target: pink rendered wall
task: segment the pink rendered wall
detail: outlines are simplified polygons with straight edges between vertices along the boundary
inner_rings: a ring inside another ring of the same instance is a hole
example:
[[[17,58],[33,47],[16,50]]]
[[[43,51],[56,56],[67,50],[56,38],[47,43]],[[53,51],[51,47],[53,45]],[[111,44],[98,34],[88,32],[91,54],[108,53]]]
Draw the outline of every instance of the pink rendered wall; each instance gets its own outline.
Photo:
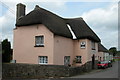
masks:
[[[49,64],[64,65],[64,56],[70,56],[70,64],[73,65],[82,65],[89,61],[92,61],[92,57],[94,53],[96,57],[95,59],[97,60],[98,47],[98,43],[95,43],[96,49],[97,50],[92,50],[91,47],[91,40],[85,39],[76,40],[72,40],[72,39],[55,35],[50,31],[44,25],[40,24],[38,25],[26,26],[20,27],[16,27],[18,28],[14,30],[14,37],[13,54],[13,59],[17,61],[17,63],[29,63],[38,64],[38,56],[48,56],[48,62]],[[34,47],[35,45],[35,36],[41,36],[39,35],[44,35],[44,47]],[[76,64],[73,63],[73,59],[74,60],[76,56],[82,56],[82,63]],[[80,47],[80,43],[84,41],[86,43],[86,47],[84,48],[82,48]]]
[[[74,40],[74,58],[77,56],[82,56],[82,63],[74,64],[78,66],[78,65],[82,65],[86,63],[87,61],[87,59],[88,55],[87,57],[88,52],[87,54],[88,50],[87,52],[88,48],[88,43],[87,39],[82,39],[80,40]],[[85,48],[81,48],[80,45],[81,42],[85,42],[86,44]]]
[[[25,26],[21,27],[17,27],[17,29],[14,29],[14,38],[13,53],[13,57],[15,61],[16,59],[17,63],[29,63],[38,64],[38,56],[48,56],[48,62],[49,64],[53,64],[53,45],[54,47],[53,43],[54,45],[53,33],[47,29],[44,25],[40,24],[39,25]],[[44,35],[44,47],[34,47],[35,45],[35,36],[41,36],[39,35]]]
[[[101,57],[102,62],[103,60],[104,54],[103,56],[104,52],[98,52],[97,56]]]
[[[88,51],[87,49],[88,53],[88,56],[87,54],[88,58],[87,57],[88,61],[92,61],[92,57],[94,53],[95,56],[95,60],[98,60],[97,53],[98,55],[98,44],[99,43],[95,42],[95,50],[92,50],[92,46],[91,48],[92,43],[91,40],[87,40],[88,42],[87,46],[88,44]]]
[[[73,50],[73,40],[72,39],[59,36],[55,35],[54,38],[54,64],[59,65],[64,65],[64,56],[70,56],[70,64],[72,64],[73,60],[73,53],[74,55]]]
[[[59,36],[55,36],[54,43],[54,63],[58,65],[63,65],[64,63],[64,56],[71,56],[71,64],[77,66],[83,65],[84,64],[89,61],[93,61],[92,60],[93,53],[96,57],[98,52],[98,45],[99,44],[95,43],[96,50],[92,50],[91,45],[91,40],[86,39],[74,40],[67,38]],[[82,56],[82,63],[73,63],[73,59],[74,60],[76,56]],[[81,42],[85,42],[86,43],[86,47],[85,48],[81,48],[80,45]],[[97,57],[95,58],[97,61]]]
[[[95,49],[97,50],[92,50],[91,44],[91,40],[85,39],[81,39],[79,40],[75,40],[74,45],[74,57],[77,56],[82,56],[82,63],[80,64],[80,63],[75,65],[79,66],[78,65],[82,65],[89,61],[92,61],[92,57],[94,53],[95,57],[95,60],[97,60],[98,47],[98,43],[95,43]],[[85,42],[86,43],[86,47],[85,48],[81,48],[80,45],[81,42]]]

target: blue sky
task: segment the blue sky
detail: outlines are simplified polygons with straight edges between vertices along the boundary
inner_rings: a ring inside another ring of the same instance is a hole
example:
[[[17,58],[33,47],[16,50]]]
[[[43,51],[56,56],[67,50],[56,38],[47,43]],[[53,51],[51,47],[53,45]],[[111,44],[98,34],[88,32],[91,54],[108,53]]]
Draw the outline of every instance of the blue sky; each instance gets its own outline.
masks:
[[[0,17],[5,15],[3,14],[6,14],[6,11],[9,9],[6,7],[1,3],[0,4],[0,10],[1,8],[0,12],[1,10]]]
[[[66,18],[70,18],[83,17],[83,18],[86,22],[92,29],[100,38],[102,42],[102,43],[108,50],[111,47],[118,47],[118,28],[117,24],[118,20],[118,2],[84,2],[83,1],[81,2],[63,2],[64,1],[58,2],[22,2],[25,0],[21,0],[21,3],[25,4],[26,6],[26,13],[28,13],[32,10],[33,10],[36,4],[43,8],[44,8],[62,17]],[[0,23],[2,23],[2,26],[1,24],[0,29],[2,29],[2,32],[0,32],[0,36],[2,36],[2,40],[6,38],[8,38],[11,42],[12,48],[13,46],[13,28],[15,28],[15,24],[16,10],[16,4],[20,2],[20,1],[12,2],[4,2],[4,0],[2,6],[0,2],[0,7],[2,14],[0,14]]]
[[[43,4],[42,2],[42,7],[40,4],[40,7],[44,8],[53,12],[59,15],[60,16],[65,17],[69,17],[80,16],[85,12],[89,11],[93,9],[100,8],[104,8],[108,6],[110,4],[112,3],[110,2],[67,2],[63,5],[65,5],[65,7],[61,8],[60,9],[59,11],[59,7],[57,11],[56,9],[52,3],[53,2],[49,2],[49,4],[45,2]],[[48,4],[48,7],[47,5],[43,5],[44,4]],[[54,7],[49,7],[49,6],[53,6]],[[62,7],[62,5],[60,6]]]
[[[66,11],[63,13],[61,13],[62,16],[67,17],[81,16],[83,13],[88,11],[92,9],[105,7],[109,5],[107,4],[111,4],[108,2],[69,2],[65,4],[67,5],[67,7]],[[71,14],[68,14],[69,13]]]

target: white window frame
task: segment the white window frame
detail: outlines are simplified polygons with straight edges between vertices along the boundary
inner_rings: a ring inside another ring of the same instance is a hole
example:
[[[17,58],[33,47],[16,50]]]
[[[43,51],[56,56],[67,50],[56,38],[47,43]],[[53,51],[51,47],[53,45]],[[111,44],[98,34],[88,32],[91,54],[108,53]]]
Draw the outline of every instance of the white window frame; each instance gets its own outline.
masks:
[[[39,56],[38,59],[38,63],[41,64],[48,64],[48,56]]]

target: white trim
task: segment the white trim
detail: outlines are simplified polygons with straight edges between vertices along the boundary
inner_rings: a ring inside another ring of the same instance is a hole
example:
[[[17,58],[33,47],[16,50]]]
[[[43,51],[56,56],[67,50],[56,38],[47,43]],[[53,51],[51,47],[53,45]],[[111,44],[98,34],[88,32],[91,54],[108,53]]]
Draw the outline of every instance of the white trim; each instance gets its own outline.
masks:
[[[48,56],[38,56],[38,64],[48,64]],[[43,58],[43,60],[42,63],[41,63],[40,59],[41,60],[41,58]],[[45,63],[44,63],[44,60],[46,60]],[[47,61],[47,63],[46,62]],[[45,58],[46,57],[46,58]],[[45,58],[45,59],[44,58]]]
[[[69,29],[73,37],[73,39],[77,39],[76,35],[74,33],[71,28],[69,24],[67,24],[67,26]]]

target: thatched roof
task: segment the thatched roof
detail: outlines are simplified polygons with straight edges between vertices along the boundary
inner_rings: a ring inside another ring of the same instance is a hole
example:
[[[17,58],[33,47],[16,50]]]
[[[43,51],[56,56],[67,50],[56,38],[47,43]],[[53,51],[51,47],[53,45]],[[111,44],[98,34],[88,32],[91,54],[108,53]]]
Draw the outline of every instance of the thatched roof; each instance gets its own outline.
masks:
[[[101,52],[108,52],[108,51],[100,42],[98,45],[98,51]]]
[[[32,11],[23,17],[19,19],[16,23],[17,28],[18,27],[31,25],[38,24],[43,24],[51,31],[55,34],[58,35],[70,38],[72,38],[72,35],[69,30],[64,20],[60,17],[44,9],[37,6],[36,7],[33,11]]]
[[[66,23],[69,24],[70,24],[71,27],[77,38],[78,39],[84,39],[85,38],[96,41],[96,42],[100,42],[100,39],[99,38],[92,30],[86,23],[82,18],[76,18],[72,19],[66,19]]]
[[[100,42],[100,41],[99,37],[95,34],[85,22],[84,20],[80,18],[79,20],[79,18],[73,19],[65,19],[55,14],[44,9],[39,7],[40,6],[36,6],[36,8],[32,11],[23,17],[21,17],[21,18],[17,20],[16,25],[18,27],[26,26],[30,25],[39,24],[43,24],[51,31],[56,35],[64,36],[65,37],[72,38],[72,34],[70,32],[67,26],[68,23],[71,27],[77,38],[78,39],[84,39],[82,38],[86,39],[85,38],[96,41],[96,42]]]

